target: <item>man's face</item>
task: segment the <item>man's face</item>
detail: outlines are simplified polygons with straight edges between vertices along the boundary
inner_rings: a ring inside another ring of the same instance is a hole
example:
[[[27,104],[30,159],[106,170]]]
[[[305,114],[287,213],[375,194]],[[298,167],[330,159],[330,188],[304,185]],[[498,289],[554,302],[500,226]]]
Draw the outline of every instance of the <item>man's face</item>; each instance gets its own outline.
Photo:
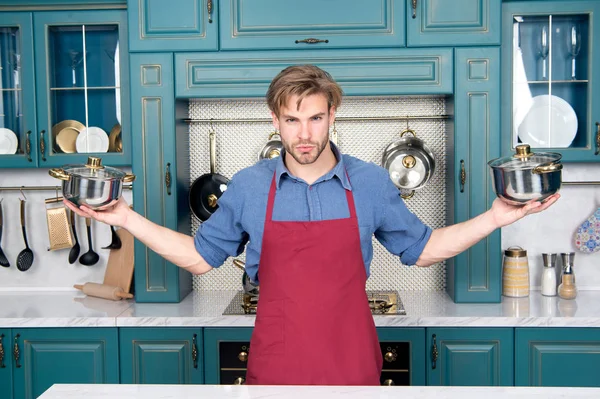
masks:
[[[333,123],[335,111],[333,107],[329,111],[326,97],[321,94],[315,94],[304,98],[298,110],[297,107],[298,96],[289,97],[287,104],[280,111],[279,117],[272,113],[274,126],[280,131],[282,143],[287,153],[300,165],[314,164],[328,144],[330,123]]]

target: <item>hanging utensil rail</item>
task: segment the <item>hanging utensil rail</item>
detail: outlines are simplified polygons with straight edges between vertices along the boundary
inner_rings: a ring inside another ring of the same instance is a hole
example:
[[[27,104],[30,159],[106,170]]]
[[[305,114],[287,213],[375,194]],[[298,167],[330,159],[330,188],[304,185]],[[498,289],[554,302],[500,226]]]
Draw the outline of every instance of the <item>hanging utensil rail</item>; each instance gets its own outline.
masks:
[[[564,182],[564,181],[560,184],[565,185],[600,185],[600,181],[580,181]]]
[[[61,186],[13,186],[1,187],[0,185],[0,191],[49,191],[62,190]],[[123,189],[131,189],[133,185],[122,185]]]
[[[338,116],[335,120],[340,122],[347,121],[388,121],[395,120],[399,121],[422,120],[442,120],[451,119],[452,115],[416,115],[414,116],[387,116],[367,117],[369,116],[361,117],[346,117]],[[240,122],[241,123],[252,122],[261,123],[272,122],[271,118],[215,118],[201,118],[199,119],[185,118],[181,120],[186,123],[208,123],[212,122],[217,123]]]

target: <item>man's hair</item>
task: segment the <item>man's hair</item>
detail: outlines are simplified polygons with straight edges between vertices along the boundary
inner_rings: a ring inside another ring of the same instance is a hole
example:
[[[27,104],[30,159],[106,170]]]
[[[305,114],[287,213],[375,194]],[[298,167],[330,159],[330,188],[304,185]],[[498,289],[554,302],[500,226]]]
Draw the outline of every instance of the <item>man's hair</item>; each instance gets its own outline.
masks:
[[[272,81],[266,94],[266,98],[269,109],[279,117],[280,110],[287,105],[287,103],[292,96],[298,95],[297,108],[298,110],[303,99],[308,96],[318,94],[322,94],[327,98],[329,111],[333,105],[337,109],[341,103],[343,93],[341,88],[334,80],[329,73],[313,65],[299,65],[288,67],[281,71]]]

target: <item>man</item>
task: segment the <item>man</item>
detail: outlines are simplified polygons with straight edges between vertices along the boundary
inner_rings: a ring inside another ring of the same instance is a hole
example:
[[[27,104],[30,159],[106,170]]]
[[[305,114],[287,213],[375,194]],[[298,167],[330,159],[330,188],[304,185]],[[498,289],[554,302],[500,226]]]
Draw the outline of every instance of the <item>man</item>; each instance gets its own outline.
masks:
[[[237,173],[220,199],[217,211],[198,229],[195,238],[158,226],[131,210],[122,198],[111,209],[95,212],[84,207],[77,209],[70,203],[65,203],[78,214],[127,229],[144,244],[173,263],[195,274],[203,274],[246,249],[246,268],[251,280],[260,281],[261,290],[248,367],[247,384],[378,385],[382,362],[376,331],[366,298],[365,285],[372,256],[372,234],[391,252],[399,256],[404,264],[427,266],[454,256],[467,249],[496,229],[549,207],[560,197],[556,194],[543,203],[533,202],[521,207],[510,206],[496,199],[490,210],[468,221],[432,231],[407,209],[384,168],[342,154],[329,140],[329,131],[342,98],[342,91],[329,74],[314,66],[294,66],[285,69],[273,80],[266,95],[275,128],[279,130],[284,150],[279,158],[260,162]]]

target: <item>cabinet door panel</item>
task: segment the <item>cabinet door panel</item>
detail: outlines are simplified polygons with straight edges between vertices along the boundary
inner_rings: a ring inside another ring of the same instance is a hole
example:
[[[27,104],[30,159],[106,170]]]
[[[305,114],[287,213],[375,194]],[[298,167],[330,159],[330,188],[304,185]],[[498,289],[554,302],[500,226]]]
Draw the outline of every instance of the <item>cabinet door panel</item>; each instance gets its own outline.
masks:
[[[120,328],[120,338],[121,383],[128,384],[203,384],[203,363],[202,330],[191,328]]]
[[[408,45],[417,47],[428,46],[458,46],[481,45],[500,45],[501,36],[501,0],[420,0],[416,2],[407,1],[407,36]],[[416,8],[412,8],[414,4],[418,4]]]
[[[344,0],[304,0],[301,5],[292,8],[290,1],[272,0],[225,0],[220,2],[220,33],[221,49],[226,50],[253,49],[292,49],[401,47],[405,45],[404,29],[404,0],[380,0],[365,2],[351,6]]]
[[[515,386],[533,386],[600,387],[600,376],[597,365],[600,360],[600,330],[592,328],[517,328],[515,335]]]
[[[34,329],[13,329],[13,335],[19,345],[20,353],[19,365],[14,364],[14,392],[16,398],[36,398],[52,385],[58,383],[110,383],[114,384],[119,382],[118,369],[118,336],[116,328],[38,328]]]

